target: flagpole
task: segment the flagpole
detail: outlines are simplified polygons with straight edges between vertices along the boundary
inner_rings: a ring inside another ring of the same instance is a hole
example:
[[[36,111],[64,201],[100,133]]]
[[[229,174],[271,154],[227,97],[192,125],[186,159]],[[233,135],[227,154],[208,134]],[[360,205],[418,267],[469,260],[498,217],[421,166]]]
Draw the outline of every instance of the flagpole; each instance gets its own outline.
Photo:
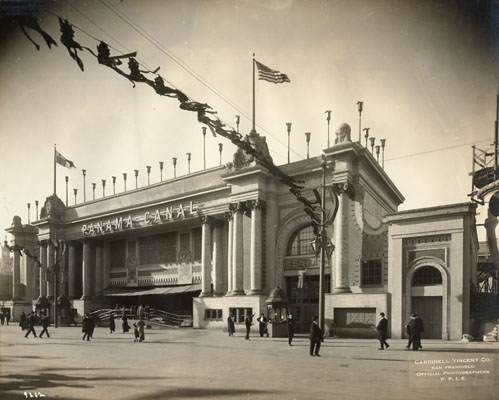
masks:
[[[253,53],[253,111],[252,128],[252,132],[256,132],[255,125],[255,108],[256,110],[255,103],[255,53]]]
[[[56,144],[54,144],[54,195],[56,195]]]

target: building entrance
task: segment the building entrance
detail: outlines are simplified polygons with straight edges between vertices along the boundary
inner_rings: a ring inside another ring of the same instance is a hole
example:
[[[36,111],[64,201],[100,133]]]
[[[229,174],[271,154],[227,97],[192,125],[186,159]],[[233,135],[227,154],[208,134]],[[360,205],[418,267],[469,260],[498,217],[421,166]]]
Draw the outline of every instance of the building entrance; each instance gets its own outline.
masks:
[[[422,338],[431,339],[442,339],[442,296],[412,296],[411,311],[418,313],[423,322],[424,332],[421,336]]]

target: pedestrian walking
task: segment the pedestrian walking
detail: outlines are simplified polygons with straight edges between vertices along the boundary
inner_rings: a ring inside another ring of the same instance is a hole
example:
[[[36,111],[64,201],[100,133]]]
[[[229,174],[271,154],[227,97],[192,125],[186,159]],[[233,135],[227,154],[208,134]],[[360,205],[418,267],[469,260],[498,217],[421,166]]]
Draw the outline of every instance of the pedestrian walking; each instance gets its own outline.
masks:
[[[320,357],[319,352],[321,345],[321,341],[323,340],[322,331],[318,323],[318,316],[315,316],[311,325],[310,330],[310,356],[316,356]]]
[[[50,338],[49,331],[48,333],[48,328],[50,325],[50,317],[47,315],[43,315],[41,321],[43,329],[39,336],[39,338],[42,338],[43,334],[46,333],[47,337]]]
[[[128,323],[128,319],[126,313],[123,313],[122,318],[122,325],[123,333],[127,333],[130,329],[130,327]]]
[[[109,323],[110,333],[112,333],[114,332],[116,327],[115,322],[115,320],[114,313],[110,313],[109,319],[110,321]]]
[[[37,337],[35,329],[34,329],[37,322],[37,319],[34,313],[30,313],[27,318],[27,325],[28,329],[25,335],[26,339],[31,332],[32,332],[35,338]]]
[[[19,325],[23,331],[26,329],[26,325],[27,317],[24,311],[20,314],[20,320]]]
[[[267,318],[264,315],[264,313],[261,313],[260,317],[256,318],[259,323],[259,329],[260,337],[263,337],[265,334],[268,338],[269,335],[267,326],[268,322]]]
[[[145,325],[145,321],[141,318],[137,323],[137,325],[139,333],[139,342],[143,342],[145,339],[145,331],[144,333]]]
[[[230,336],[234,336],[235,331],[234,316],[235,315],[231,314],[230,315],[227,319],[228,331],[228,335]]]
[[[380,320],[377,325],[376,328],[378,335],[378,339],[380,343],[380,348],[377,350],[384,350],[386,345],[386,349],[388,349],[390,345],[386,342],[387,336],[388,338],[387,334],[388,322],[383,312],[381,312],[380,315]]]
[[[408,339],[408,343],[406,347],[408,350],[411,348],[412,342],[411,328],[410,321],[409,321],[406,326],[406,332]],[[410,314],[410,319],[413,318],[413,313]]]
[[[6,323],[7,327],[9,325],[10,319],[11,318],[10,311],[7,311],[5,315]]]
[[[138,327],[136,323],[133,323],[134,331],[134,342],[138,342],[140,334],[139,331]]]
[[[292,339],[293,341],[296,326],[296,322],[291,313],[288,316],[287,322],[288,336],[288,342],[289,346],[292,346]]]
[[[0,314],[0,324],[3,325],[4,325],[5,320],[5,316],[1,311]]]
[[[90,341],[91,333],[90,335],[91,327],[91,322],[92,324],[91,318],[89,313],[87,313],[84,317],[82,321],[82,331],[84,334],[82,338],[82,340],[85,340]]]
[[[253,315],[247,315],[245,319],[246,335],[245,339],[248,340],[249,340],[249,338],[251,327],[253,324],[253,322],[252,321],[255,314],[251,314]]]
[[[421,340],[421,333],[424,331],[423,323],[417,312],[412,314],[409,324],[411,335],[412,347],[413,351],[417,351],[422,349]]]

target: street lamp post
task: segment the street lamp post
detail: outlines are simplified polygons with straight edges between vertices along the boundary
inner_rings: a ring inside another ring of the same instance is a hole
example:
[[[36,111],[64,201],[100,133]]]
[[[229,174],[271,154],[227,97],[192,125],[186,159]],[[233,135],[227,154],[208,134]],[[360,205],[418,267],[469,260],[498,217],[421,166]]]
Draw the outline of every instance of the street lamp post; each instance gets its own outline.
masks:
[[[326,225],[329,225],[333,223],[338,209],[338,200],[336,195],[333,191],[334,211],[332,217],[326,222],[325,206],[326,178],[327,164],[325,156],[323,154],[322,171],[321,202],[321,219],[320,230],[317,236],[313,239],[311,243],[315,256],[319,256],[319,319],[319,325],[324,335],[325,310],[324,301],[324,276],[326,259],[330,260],[334,250],[334,246],[327,234]]]
[[[309,147],[311,132],[305,132],[307,147],[307,159],[309,159]]]
[[[174,178],[176,178],[176,172],[177,158],[175,157],[172,158],[173,162],[174,174]]]
[[[92,183],[93,196],[93,200],[95,200],[95,195],[96,183]]]
[[[223,147],[223,143],[219,143],[218,145],[220,156],[220,160],[219,162],[221,167],[222,163],[222,157]]]
[[[160,181],[163,181],[163,174],[164,162],[162,161],[159,162],[160,172]]]
[[[361,116],[363,109],[363,101],[358,101],[357,103],[359,115],[359,143],[361,143],[361,131],[362,133],[361,124]]]
[[[83,179],[84,183],[83,186],[83,190],[84,202],[86,202],[86,170],[84,169],[82,169]]]
[[[290,162],[290,135],[292,123],[291,122],[287,122],[289,123],[286,123],[287,127],[288,141],[288,146],[287,150],[288,150],[287,154],[288,158],[287,156],[288,165]]]
[[[203,141],[203,169],[206,169],[206,129],[207,129],[206,127],[202,127]]]
[[[326,110],[325,112],[327,115],[327,119],[326,117],[327,123],[327,148],[331,147],[330,146],[330,125],[331,115],[332,111],[330,110]]]
[[[116,176],[112,176],[113,190],[113,195],[115,195],[115,188],[116,180]]]
[[[75,200],[75,206],[77,203],[77,188],[75,188],[73,189]]]
[[[127,177],[127,173],[123,173],[124,186],[124,190],[126,193],[126,185]]]
[[[138,188],[138,178],[139,170],[135,169],[134,171],[135,175],[136,189]]]
[[[147,175],[148,185],[150,185],[150,178],[151,166],[146,166],[147,171]]]

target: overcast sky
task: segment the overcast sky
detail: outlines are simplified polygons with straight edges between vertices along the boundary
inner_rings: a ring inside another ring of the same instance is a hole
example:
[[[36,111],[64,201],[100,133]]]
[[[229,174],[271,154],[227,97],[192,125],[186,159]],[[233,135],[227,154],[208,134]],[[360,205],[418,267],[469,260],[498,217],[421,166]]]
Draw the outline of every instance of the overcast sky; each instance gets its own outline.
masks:
[[[327,142],[326,110],[332,110],[331,133],[344,121],[352,125],[352,139],[358,139],[357,101],[364,100],[363,127],[370,127],[372,137],[386,138],[385,169],[406,199],[400,210],[469,201],[472,142],[483,148],[493,142],[497,87],[497,79],[490,25],[481,11],[458,1],[339,0],[335,1],[274,0],[104,1],[55,1],[49,10],[75,24],[75,41],[94,50],[98,43],[88,35],[102,39],[121,52],[137,50],[139,60],[152,69],[158,68],[165,79],[197,101],[210,103],[222,120],[235,127],[235,114],[241,115],[241,133],[249,133],[251,123],[252,91],[252,53],[262,63],[287,74],[292,82],[278,85],[257,81],[257,131],[266,137],[276,165],[287,162],[286,122],[292,122],[291,161],[306,158],[305,132],[311,131],[310,155],[319,155]],[[101,179],[107,179],[106,194],[111,193],[111,176],[118,176],[117,191],[123,190],[122,172],[128,172],[128,188],[134,187],[133,169],[139,169],[139,186],[147,184],[146,165],[152,165],[151,182],[159,181],[158,161],[165,161],[164,178],[173,177],[172,157],[178,157],[177,176],[187,173],[186,152],[192,152],[191,171],[203,169],[203,146],[201,128],[194,113],[178,109],[178,100],[158,96],[146,84],[135,87],[110,69],[101,65],[87,52],[80,53],[86,69],[82,73],[59,40],[58,20],[52,13],[38,13],[41,27],[57,40],[59,46],[49,50],[38,33],[28,29],[30,35],[41,47],[38,52],[18,28],[3,19],[0,28],[0,227],[7,228],[16,214],[27,223],[27,202],[32,203],[31,220],[35,220],[34,201],[42,203],[53,191],[53,146],[77,165],[76,171],[57,166],[59,197],[65,202],[64,176],[69,176],[70,205],[74,204],[73,188],[78,188],[78,202],[83,200],[82,168],[87,170],[87,199],[91,197],[91,182],[98,182],[97,197],[102,196]],[[226,139],[206,135],[207,167],[219,165],[218,142],[224,143],[223,163],[231,161],[234,148]],[[139,33],[149,37],[156,46]]]

